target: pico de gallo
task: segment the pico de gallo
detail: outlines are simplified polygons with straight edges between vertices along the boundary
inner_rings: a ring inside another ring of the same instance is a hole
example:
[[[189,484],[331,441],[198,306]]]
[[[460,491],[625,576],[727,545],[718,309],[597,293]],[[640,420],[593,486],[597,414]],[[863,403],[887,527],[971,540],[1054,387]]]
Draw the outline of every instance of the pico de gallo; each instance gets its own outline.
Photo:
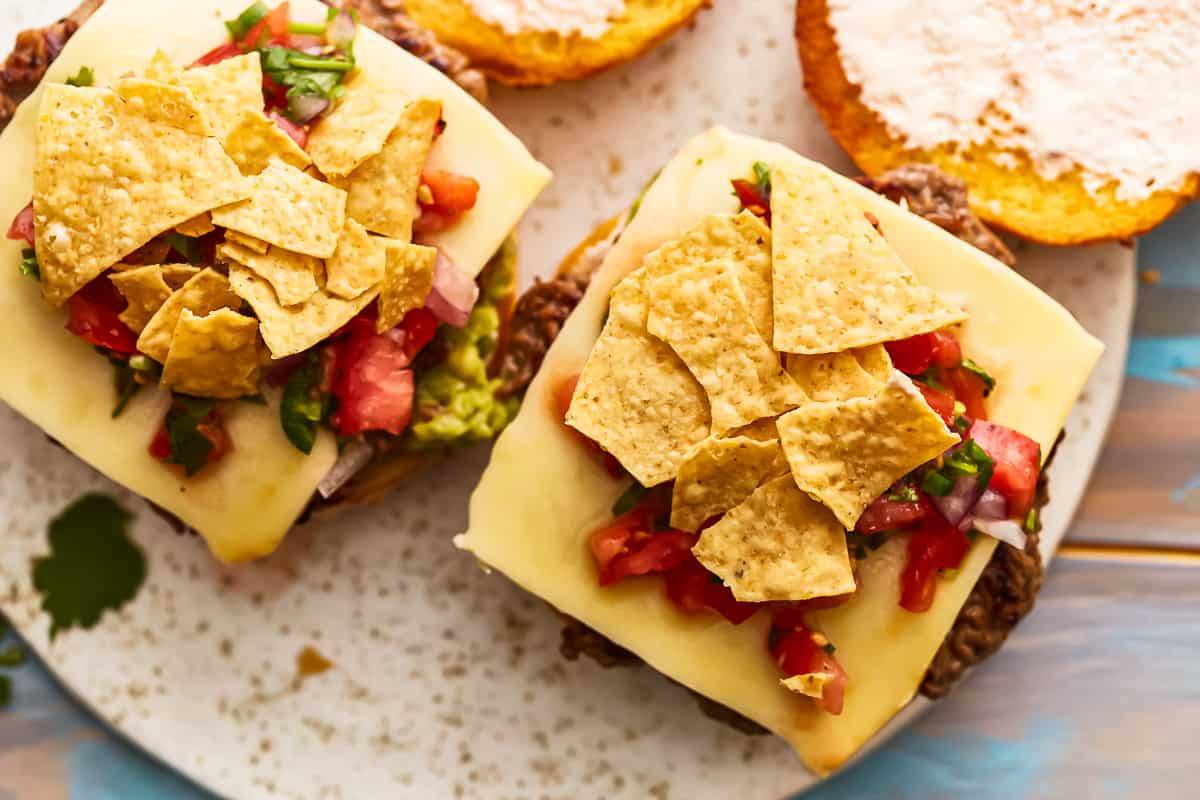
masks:
[[[408,311],[392,329],[377,331],[378,303],[373,301],[339,330],[305,351],[270,363],[262,373],[262,382],[281,391],[280,422],[283,435],[301,452],[310,453],[321,427],[334,432],[343,456],[320,489],[328,497],[369,461],[391,451],[444,449],[495,436],[515,415],[516,399],[497,399],[492,357],[501,349],[515,287],[514,252],[506,244],[476,281],[439,250],[433,268],[432,287],[423,306]],[[272,9],[258,1],[226,24],[230,38],[189,65],[194,70],[255,53],[262,64],[263,114],[302,150],[308,145],[310,134],[338,105],[356,68],[355,49],[358,25],[353,13],[332,8],[321,24],[294,21],[287,1]],[[115,419],[143,387],[158,384],[165,365],[139,350],[139,333],[122,316],[132,305],[110,279],[116,270],[141,265],[174,265],[225,272],[217,253],[228,232],[210,224],[204,230],[161,234],[91,281],[66,301],[67,329],[113,364]],[[205,397],[173,392],[172,403],[146,448],[153,457],[188,477],[204,471],[242,443],[233,441],[224,420],[233,402],[266,403],[260,392],[248,391],[241,398]],[[480,187],[472,177],[429,167],[421,173],[413,216],[415,239],[454,227],[475,208]],[[7,238],[26,243],[19,271],[33,280],[41,280],[33,202],[13,219]],[[85,68],[69,80],[72,86],[92,86],[92,70]],[[434,145],[447,125],[439,118],[434,130]],[[244,304],[235,310],[253,319],[256,313]]]
[[[1041,470],[1041,445],[1023,434],[988,420],[987,400],[997,384],[991,375],[965,355],[955,330],[947,329],[884,344],[896,369],[910,377],[928,403],[963,440],[944,454],[911,472],[868,506],[846,538],[853,562],[862,561],[891,538],[903,538],[908,554],[900,579],[899,606],[914,615],[931,609],[940,575],[956,572],[981,532],[1022,550],[1037,525],[1035,498]],[[849,676],[837,661],[836,646],[809,619],[810,612],[834,608],[853,600],[853,594],[795,602],[739,602],[723,581],[700,563],[691,551],[700,535],[671,529],[671,482],[648,489],[634,482],[612,507],[613,520],[590,536],[589,545],[600,586],[607,587],[628,580],[661,580],[665,594],[679,611],[686,614],[716,614],[736,626],[762,612],[771,616],[765,648],[784,677],[820,674],[827,678],[814,704],[827,713],[841,714]],[[732,187],[743,208],[770,222],[770,168],[756,163],[753,180],[735,180]],[[630,477],[610,454],[574,429],[567,428],[615,476]],[[555,395],[559,419],[565,419],[579,376],[562,380]],[[713,517],[700,530],[716,523],[721,517]]]

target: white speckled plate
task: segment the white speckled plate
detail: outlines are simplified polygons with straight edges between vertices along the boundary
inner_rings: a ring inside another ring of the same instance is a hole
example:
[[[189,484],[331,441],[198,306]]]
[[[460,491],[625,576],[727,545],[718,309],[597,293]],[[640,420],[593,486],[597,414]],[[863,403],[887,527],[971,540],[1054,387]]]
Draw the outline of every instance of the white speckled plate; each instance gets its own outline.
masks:
[[[196,540],[177,536],[142,504],[51,444],[33,427],[7,410],[0,412],[0,509],[0,606],[68,687],[111,724],[150,751],[219,794],[237,798],[522,797],[779,797],[813,781],[778,740],[745,737],[703,717],[687,693],[648,670],[604,670],[587,661],[571,665],[558,656],[558,622],[545,606],[495,577],[486,580],[449,542],[466,525],[465,500],[488,455],[481,449],[430,471],[375,508],[359,509],[298,529],[274,559],[245,569],[220,569]],[[686,31],[640,62],[589,82],[526,93],[496,91],[495,109],[558,175],[522,228],[526,272],[549,275],[560,257],[597,222],[627,205],[642,184],[689,136],[714,123],[785,142],[805,154],[848,167],[805,100],[791,38],[792,0],[722,1]],[[1109,348],[1068,426],[1069,435],[1055,464],[1043,543],[1049,554],[1063,533],[1089,476],[1118,397],[1134,295],[1133,251],[1116,247],[1066,250],[1028,249],[1019,253],[1023,271],[1065,303]],[[48,621],[30,584],[30,558],[46,551],[46,520],[87,489],[114,492],[139,514],[133,531],[149,555],[149,579],[136,601],[89,633],[71,632],[48,644]],[[0,39],[9,40],[19,24],[41,23],[74,6],[74,0],[44,0],[1,10]],[[331,660],[335,669],[308,679],[297,678],[297,655],[311,645]]]

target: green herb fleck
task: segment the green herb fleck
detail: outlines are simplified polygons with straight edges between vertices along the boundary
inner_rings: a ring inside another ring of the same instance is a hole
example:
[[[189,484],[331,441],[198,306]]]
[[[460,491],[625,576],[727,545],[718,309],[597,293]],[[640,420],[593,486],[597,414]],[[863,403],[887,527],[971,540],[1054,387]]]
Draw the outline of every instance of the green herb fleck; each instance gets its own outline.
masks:
[[[836,651],[836,646],[831,642],[824,645],[823,649],[826,654],[833,655]]]
[[[184,257],[189,264],[198,264],[203,258],[202,248],[197,240],[183,235],[176,232],[171,232],[166,235],[166,240],[170,247]]]
[[[235,40],[241,40],[260,22],[268,15],[269,9],[267,5],[259,0],[244,10],[236,19],[225,22],[225,26]]]
[[[170,453],[164,462],[183,466],[187,476],[191,477],[200,471],[205,465],[214,445],[212,441],[199,428],[215,407],[216,403],[213,399],[192,397],[184,395],[174,395],[174,401],[165,418],[165,426],[168,434]]]
[[[114,371],[114,386],[117,396],[117,401],[111,414],[112,419],[118,418],[125,410],[132,398],[136,395],[143,385],[138,379],[138,373],[132,367],[130,363],[131,359],[125,359],[109,355],[109,359]]]
[[[763,162],[755,162],[752,167],[755,179],[755,182],[759,189],[764,199],[770,201],[772,189],[771,174],[771,166]]]
[[[892,493],[887,496],[887,501],[894,502],[912,503],[919,502],[919,496],[915,487],[910,484],[904,483],[897,491]]]
[[[638,504],[644,496],[647,490],[646,488],[635,482],[618,498],[612,507],[612,513],[614,517],[619,517],[633,510]]]
[[[922,490],[931,495],[942,497],[949,495],[954,487],[954,481],[936,470],[931,470],[926,472],[922,479],[921,486]]]
[[[36,256],[36,252],[32,249],[26,249],[22,250],[22,260],[19,267],[20,274],[40,282],[40,266]]]
[[[315,443],[318,427],[324,415],[324,404],[317,390],[321,377],[320,355],[314,353],[289,377],[283,395],[280,408],[281,425],[288,439],[296,449],[305,454],[310,454]]]
[[[972,360],[969,358],[963,358],[962,363],[962,368],[974,374],[981,379],[985,387],[984,396],[989,396],[994,389],[996,384],[995,379]]]
[[[74,76],[67,78],[66,85],[77,87],[90,87],[94,85],[94,72],[92,68],[88,66],[81,66],[79,70]]]
[[[1023,526],[1026,532],[1033,533],[1037,530],[1039,516],[1037,508],[1031,508],[1024,521]]]
[[[27,653],[20,645],[13,644],[0,651],[0,668],[11,668],[18,667],[25,663],[28,657]]]
[[[714,573],[709,572],[710,582],[715,585],[724,587],[725,584],[722,578]]]
[[[932,389],[941,391],[945,389],[944,385],[940,382],[940,371],[938,367],[934,366],[930,366],[926,371],[918,375],[911,376],[914,381],[923,384]]]
[[[33,584],[42,597],[42,607],[51,617],[50,637],[52,641],[60,632],[76,627],[92,629],[107,610],[117,611],[136,596],[146,577],[146,562],[143,550],[128,537],[127,528],[132,516],[112,498],[101,494],[88,494],[72,504],[49,524],[49,554],[33,560]]]
[[[954,428],[960,432],[965,433],[971,426],[971,422],[967,417],[960,415],[955,417],[953,424]]]
[[[288,89],[287,96],[289,103],[288,115],[295,121],[300,121],[300,117],[295,108],[295,100],[300,97],[317,97],[329,100],[337,100],[344,92],[341,84],[346,75],[355,68],[356,64],[352,54],[325,56],[313,56],[300,51],[282,47],[272,46],[259,50],[264,74],[276,83]]]

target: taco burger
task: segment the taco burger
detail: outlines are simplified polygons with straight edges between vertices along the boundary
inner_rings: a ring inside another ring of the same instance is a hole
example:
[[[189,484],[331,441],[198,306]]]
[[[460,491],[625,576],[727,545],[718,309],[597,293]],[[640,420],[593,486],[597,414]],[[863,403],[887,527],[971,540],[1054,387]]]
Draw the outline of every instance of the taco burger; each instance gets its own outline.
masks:
[[[1004,637],[1005,622],[947,659],[944,648],[966,604],[1002,615],[1000,599],[1037,572],[1025,566],[1039,521],[1041,470],[1102,348],[1064,309],[1003,264],[904,208],[775,144],[714,129],[685,146],[620,222],[577,255],[570,271],[542,289],[541,310],[569,304],[573,285],[590,285],[544,358],[517,418],[501,437],[471,503],[470,527],[457,544],[572,618],[570,643],[618,663],[638,658],[712,702],[787,739],[807,766],[824,775],[843,764],[921,689],[934,696]],[[985,235],[964,218],[955,232],[983,243]],[[899,197],[909,175],[880,190]],[[600,266],[587,281],[587,261],[600,255]]]
[[[235,563],[269,554],[315,498],[370,499],[431,455],[494,436],[516,412],[516,399],[497,397],[496,364],[515,288],[515,250],[509,234],[550,175],[497,120],[448,76],[357,23],[356,15],[307,0],[278,5],[212,0],[170,7],[141,0],[108,0],[89,18],[93,3],[45,34],[23,42],[62,51],[0,138],[9,177],[3,193],[12,221],[5,248],[2,334],[8,352],[0,397],[85,461],[202,535],[218,558]]]

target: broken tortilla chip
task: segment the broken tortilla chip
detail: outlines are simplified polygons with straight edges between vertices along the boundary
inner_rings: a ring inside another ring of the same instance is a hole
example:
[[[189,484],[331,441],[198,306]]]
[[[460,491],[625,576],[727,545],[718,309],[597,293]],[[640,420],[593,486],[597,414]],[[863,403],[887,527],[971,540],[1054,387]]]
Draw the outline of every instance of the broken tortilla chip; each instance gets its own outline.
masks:
[[[808,404],[779,418],[777,423],[783,448],[797,486],[829,508],[846,529],[853,529],[865,508],[905,474],[938,456],[961,440],[928,404],[909,378],[894,370],[892,378],[873,395],[837,402]]]
[[[211,215],[207,212],[174,227],[175,232],[190,238],[198,238],[211,232],[216,229],[211,220]]]
[[[639,270],[628,275],[612,292],[608,319],[582,371],[565,419],[568,424],[612,454],[643,486],[651,487],[672,479],[689,449],[709,435],[711,424],[705,391],[670,347],[647,333],[643,322],[645,301],[642,286],[645,271]]]
[[[181,311],[162,372],[161,385],[179,393],[200,397],[231,399],[258,394],[261,372],[257,321],[227,308],[218,309],[204,316],[198,316],[186,308]]]
[[[796,601],[846,594],[855,591],[855,582],[849,557],[845,530],[829,510],[798,489],[789,474],[767,481],[715,524],[702,532],[693,552],[703,565],[722,579],[740,602]]]
[[[734,215],[710,215],[678,239],[662,246],[645,257],[644,265],[651,278],[663,277],[682,268],[713,261],[731,263],[756,327],[765,340],[770,342],[773,334],[771,243],[771,231],[758,217],[747,211]]]
[[[224,235],[226,241],[234,243],[259,254],[266,254],[270,248],[270,244],[258,238],[237,232],[238,231],[227,230]]]
[[[151,121],[179,128],[187,132],[202,136],[212,135],[212,130],[206,121],[201,109],[192,93],[184,87],[143,78],[131,77],[122,79],[116,84],[115,91],[127,104],[129,110]]]
[[[248,197],[250,187],[216,140],[151,121],[136,113],[112,91],[47,84],[39,112],[34,184],[35,227],[44,296],[49,304],[56,307],[97,276],[162,233],[209,210]]]
[[[435,248],[389,240],[385,240],[386,260],[386,271],[379,296],[378,306],[377,333],[384,333],[400,324],[407,312],[423,306],[428,298],[433,286],[434,267],[438,254]]]
[[[241,122],[245,110],[253,110],[261,115],[263,108],[263,78],[260,55],[255,51],[208,66],[193,68],[183,71],[179,79],[180,83],[191,91],[199,104],[210,127],[219,140],[224,144],[230,132]]]
[[[378,290],[370,290],[353,300],[345,300],[319,291],[302,304],[288,308],[281,306],[270,284],[249,269],[237,264],[230,264],[229,281],[234,291],[251,305],[259,319],[262,336],[275,360],[306,350],[327,338],[347,323],[377,297]]]
[[[801,175],[780,169],[772,171],[774,348],[780,352],[806,354],[835,353],[930,332],[967,319],[963,310],[917,282],[916,277],[858,209],[853,201],[844,197],[824,170],[814,168]]]
[[[251,192],[249,199],[213,210],[212,217],[216,225],[252,236],[289,251],[324,259],[333,255],[346,218],[346,193],[307,174],[277,159],[272,159],[266,169],[258,175],[247,178]]]
[[[405,242],[412,241],[412,226],[417,208],[417,195],[421,175],[441,114],[441,102],[427,99],[419,99],[405,107],[399,123],[389,136],[381,152],[370,158],[346,177],[330,177],[331,183],[348,191],[347,214],[370,231]]]
[[[149,321],[170,296],[173,290],[165,281],[162,266],[153,265],[112,272],[108,278],[127,302],[127,307],[118,315],[122,322],[137,334],[143,331]]]
[[[324,174],[331,177],[343,177],[350,174],[366,161],[382,152],[389,137],[399,124],[410,98],[397,88],[372,84],[361,74],[346,87],[346,94],[333,111],[316,123],[310,134],[307,150],[313,161]]]
[[[241,298],[232,291],[227,278],[209,267],[200,271],[180,288],[172,293],[148,322],[138,338],[137,347],[140,352],[162,363],[166,360],[177,323],[183,310],[188,309],[198,316],[205,316],[221,308],[238,309],[241,305]]]
[[[854,350],[840,353],[821,355],[806,355],[788,354],[785,359],[787,371],[796,381],[810,399],[820,402],[829,402],[869,395],[882,386],[883,382],[876,379],[863,368]]]
[[[777,474],[781,464],[786,469],[779,441],[759,441],[746,437],[721,439],[711,437],[702,441],[689,451],[680,465],[673,489],[670,522],[673,528],[694,533],[709,519],[737,506],[752,494],[762,481]]]
[[[307,300],[318,291],[317,274],[322,265],[319,259],[287,251],[273,246],[263,255],[231,242],[225,242],[217,247],[217,258],[226,263],[235,263],[248,268],[269,282],[282,306],[294,306]]]
[[[269,165],[271,158],[277,158],[287,164],[302,170],[312,163],[311,158],[294,140],[258,109],[245,109],[239,119],[229,128],[224,139],[224,148],[245,175],[258,175]]]
[[[825,685],[833,678],[832,674],[821,672],[795,675],[781,680],[782,685],[793,692],[817,699],[823,698]]]
[[[347,299],[357,298],[364,291],[382,284],[388,262],[388,255],[384,239],[371,236],[363,226],[352,218],[347,218],[334,255],[327,260],[325,290],[333,295]]]
[[[880,383],[884,383],[889,380],[893,369],[891,358],[883,344],[877,344],[853,350],[854,354],[860,365],[872,378]]]
[[[162,266],[162,275],[167,285],[173,290],[179,289],[193,277],[200,272],[200,268],[194,266],[179,264],[168,264]]]
[[[727,261],[710,263],[681,269],[653,281],[649,287],[648,332],[669,344],[705,389],[711,409],[712,433],[720,434],[762,418],[775,416],[797,406],[806,399],[799,386],[783,369],[777,355],[758,332],[732,268]]]

